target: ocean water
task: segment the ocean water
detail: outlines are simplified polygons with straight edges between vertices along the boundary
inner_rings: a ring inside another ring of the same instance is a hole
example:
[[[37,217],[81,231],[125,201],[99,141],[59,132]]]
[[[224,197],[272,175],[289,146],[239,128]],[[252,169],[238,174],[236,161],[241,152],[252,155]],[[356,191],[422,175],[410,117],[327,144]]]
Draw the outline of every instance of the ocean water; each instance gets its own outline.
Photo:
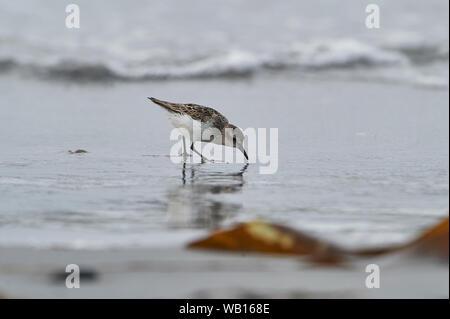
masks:
[[[214,228],[257,218],[287,224],[350,247],[391,244],[405,241],[449,213],[449,66],[448,1],[381,1],[381,29],[369,30],[364,26],[366,2],[356,1],[344,5],[337,1],[319,1],[304,3],[297,1],[199,1],[136,1],[126,4],[120,1],[79,1],[82,28],[69,30],[64,27],[65,5],[57,1],[0,1],[0,217],[0,245],[83,248],[128,247],[181,244]],[[147,100],[147,95],[178,102],[191,102],[215,107],[239,127],[273,127],[279,130],[279,166],[276,174],[260,175],[258,164],[173,164],[169,157],[171,127],[163,111]],[[70,154],[67,150],[86,149],[87,154]]]

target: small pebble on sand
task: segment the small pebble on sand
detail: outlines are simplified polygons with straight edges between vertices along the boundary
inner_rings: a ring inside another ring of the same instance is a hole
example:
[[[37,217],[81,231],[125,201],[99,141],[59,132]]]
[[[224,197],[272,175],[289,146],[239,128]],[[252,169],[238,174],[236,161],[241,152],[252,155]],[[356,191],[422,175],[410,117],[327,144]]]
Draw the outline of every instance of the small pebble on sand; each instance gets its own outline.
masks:
[[[81,149],[76,149],[78,150],[74,151],[69,150],[68,153],[71,154],[80,154],[89,153],[85,150]]]

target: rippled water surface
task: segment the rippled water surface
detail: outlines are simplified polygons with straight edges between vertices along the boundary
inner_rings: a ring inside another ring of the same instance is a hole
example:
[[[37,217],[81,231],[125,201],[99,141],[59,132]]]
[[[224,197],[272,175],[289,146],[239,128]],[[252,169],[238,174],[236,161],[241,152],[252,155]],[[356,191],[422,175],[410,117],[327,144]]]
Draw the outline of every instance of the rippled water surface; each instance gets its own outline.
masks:
[[[212,228],[254,218],[261,218],[284,223],[353,247],[405,241],[449,212],[448,1],[409,3],[405,10],[405,1],[385,3],[381,30],[369,32],[361,23],[365,16],[362,2],[338,11],[337,2],[322,1],[323,7],[287,0],[282,6],[259,1],[181,2],[176,7],[172,1],[123,3],[98,1],[80,2],[82,28],[78,31],[58,27],[64,20],[64,7],[56,0],[41,8],[39,1],[27,3],[0,1],[0,216],[0,245],[25,245],[99,248],[103,247],[159,245],[184,242]],[[169,157],[171,127],[162,109],[148,101],[147,95],[183,103],[191,102],[215,107],[240,127],[279,128],[279,159],[277,174],[261,176],[258,164],[173,164]],[[69,154],[76,149],[88,150],[87,154]]]

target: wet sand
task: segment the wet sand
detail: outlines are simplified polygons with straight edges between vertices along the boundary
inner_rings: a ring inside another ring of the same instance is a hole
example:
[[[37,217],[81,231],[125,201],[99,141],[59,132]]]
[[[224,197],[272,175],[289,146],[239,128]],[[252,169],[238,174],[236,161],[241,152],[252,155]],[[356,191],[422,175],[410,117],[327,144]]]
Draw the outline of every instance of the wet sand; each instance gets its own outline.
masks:
[[[417,261],[406,256],[396,255],[373,259],[356,260],[350,264],[340,267],[318,267],[298,258],[267,256],[252,254],[231,254],[189,250],[179,247],[93,251],[85,250],[54,250],[19,248],[0,248],[0,291],[3,297],[14,298],[449,298],[449,281],[448,264],[441,264],[431,260]],[[69,289],[65,287],[65,266],[72,263],[79,264],[81,273],[80,289]],[[380,288],[369,289],[365,287],[366,275],[365,266],[373,262],[380,266]]]
[[[24,81],[2,79],[9,99],[17,102],[15,109],[0,109],[5,125],[0,127],[3,151],[0,164],[2,200],[0,204],[0,295],[21,298],[175,298],[214,297],[359,298],[448,298],[448,266],[429,262],[414,263],[400,257],[358,261],[346,268],[319,268],[299,259],[191,251],[181,248],[191,237],[203,234],[210,228],[254,218],[263,218],[296,227],[345,246],[356,247],[401,243],[411,239],[448,213],[448,91],[421,90],[411,87],[364,83],[339,83],[330,81],[296,82],[279,79],[257,79],[248,83],[207,81],[185,83],[119,84],[109,87],[56,86],[50,83],[28,81],[33,98],[19,94]],[[272,176],[258,175],[256,166],[250,166],[243,179],[237,178],[233,166],[225,168],[215,165],[188,167],[186,172],[167,159],[169,125],[163,113],[149,106],[144,98],[150,92],[158,96],[190,101],[221,102],[230,118],[259,127],[287,127],[280,134],[280,171]],[[66,264],[78,264],[86,273],[79,289],[66,289],[64,281]],[[381,266],[381,289],[367,289],[365,266],[373,261]],[[67,150],[86,149],[88,154],[70,155]],[[278,113],[271,113],[272,101],[277,101]],[[44,98],[48,101],[36,107],[35,100]]]

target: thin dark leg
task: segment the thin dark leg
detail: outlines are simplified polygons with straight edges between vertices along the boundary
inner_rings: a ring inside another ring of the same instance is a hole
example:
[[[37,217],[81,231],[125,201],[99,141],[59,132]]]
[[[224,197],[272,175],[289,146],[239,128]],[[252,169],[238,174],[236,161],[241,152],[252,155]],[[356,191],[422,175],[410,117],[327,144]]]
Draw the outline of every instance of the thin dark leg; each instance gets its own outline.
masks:
[[[187,150],[186,141],[186,139],[183,135],[183,157],[185,161],[186,159],[186,158],[189,154]]]
[[[199,155],[201,158],[202,162],[207,161],[207,159],[200,153],[196,150],[195,150],[194,146],[194,142],[192,142],[191,145],[191,147],[190,147],[192,151]]]

